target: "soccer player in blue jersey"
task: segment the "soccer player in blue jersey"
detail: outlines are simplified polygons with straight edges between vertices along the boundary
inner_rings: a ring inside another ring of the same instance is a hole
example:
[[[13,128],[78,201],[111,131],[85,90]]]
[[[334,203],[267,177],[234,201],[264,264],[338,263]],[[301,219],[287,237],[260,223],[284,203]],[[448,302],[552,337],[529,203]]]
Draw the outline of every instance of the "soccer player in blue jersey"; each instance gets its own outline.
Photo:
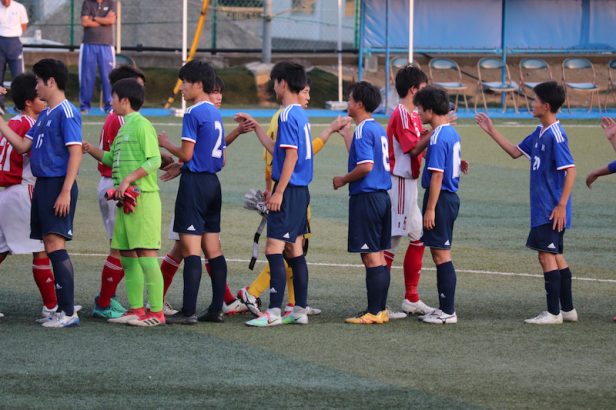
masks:
[[[211,322],[223,322],[223,304],[227,274],[227,265],[219,242],[222,198],[220,183],[217,174],[224,166],[225,138],[221,114],[211,101],[208,94],[212,93],[215,82],[216,75],[212,67],[204,61],[192,60],[180,68],[179,77],[182,81],[181,90],[185,99],[194,104],[186,110],[183,120],[181,147],[177,147],[166,138],[159,136],[159,144],[184,162],[175,205],[174,232],[179,233],[184,263],[184,279],[183,306],[181,311],[167,319],[168,323],[187,324],[197,324],[196,308],[198,292],[202,273],[201,257],[202,241],[205,245],[205,256],[209,261],[213,294],[211,304],[201,320]]]
[[[563,239],[565,230],[571,228],[571,194],[576,175],[574,161],[569,149],[567,135],[555,115],[565,100],[565,89],[553,80],[537,85],[534,89],[536,97],[532,104],[533,116],[540,121],[540,125],[517,146],[513,144],[497,131],[489,117],[482,113],[476,115],[476,122],[502,149],[515,159],[523,155],[530,160],[530,197],[531,227],[526,246],[538,252],[539,261],[544,273],[547,309],[534,318],[525,320],[526,323],[544,325],[578,321],[578,316],[572,302],[572,274],[568,264],[563,255],[564,250]]]
[[[438,87],[428,86],[419,91],[413,98],[422,122],[430,125],[432,130],[428,137],[421,140],[410,153],[416,156],[428,144],[421,184],[425,190],[422,209],[424,230],[421,240],[430,249],[437,273],[437,287],[439,299],[439,308],[419,317],[424,323],[435,324],[457,324],[457,316],[455,308],[456,273],[451,254],[451,248],[453,241],[453,227],[458,214],[460,202],[457,194],[461,169],[461,138],[449,121],[449,97],[446,91]]]
[[[32,66],[37,80],[36,90],[39,97],[47,103],[48,108],[40,113],[36,122],[27,133],[25,138],[21,138],[0,119],[0,130],[19,153],[31,152],[31,168],[33,175],[37,177],[32,197],[30,238],[43,240],[45,249],[52,264],[55,279],[58,304],[57,312],[43,323],[43,327],[58,328],[79,326],[79,319],[74,307],[74,272],[71,260],[65,248],[66,242],[73,238],[73,222],[78,194],[76,179],[82,156],[81,120],[79,111],[66,99],[64,92],[68,78],[68,70],[61,61],[53,59],[42,59]]]
[[[279,62],[273,68],[270,75],[276,96],[283,108],[278,120],[278,135],[275,142],[263,134],[257,134],[261,142],[268,151],[273,152],[272,169],[272,178],[275,183],[272,193],[267,202],[268,209],[266,254],[271,270],[269,308],[261,316],[245,323],[250,326],[264,327],[282,324],[281,311],[286,282],[286,271],[284,263],[283,254],[292,270],[295,296],[295,306],[292,313],[285,319],[285,323],[307,324],[308,268],[303,252],[303,235],[307,230],[307,211],[310,200],[308,186],[313,176],[313,161],[312,140],[309,123],[305,111],[301,106],[299,94],[308,82],[303,66],[289,62]]]
[[[381,98],[379,89],[367,82],[363,81],[353,85],[349,91],[348,114],[357,125],[352,140],[348,135],[344,135],[349,153],[347,175],[333,177],[333,188],[338,189],[349,183],[348,252],[361,253],[361,258],[366,270],[366,281],[368,305],[366,310],[353,317],[345,319],[348,324],[381,324],[389,321],[386,304],[390,280],[390,273],[385,260],[384,251],[391,248],[391,204],[388,191],[391,187],[388,141],[386,132],[372,117],[372,112],[380,105]],[[344,134],[350,133],[350,125],[340,131]]]

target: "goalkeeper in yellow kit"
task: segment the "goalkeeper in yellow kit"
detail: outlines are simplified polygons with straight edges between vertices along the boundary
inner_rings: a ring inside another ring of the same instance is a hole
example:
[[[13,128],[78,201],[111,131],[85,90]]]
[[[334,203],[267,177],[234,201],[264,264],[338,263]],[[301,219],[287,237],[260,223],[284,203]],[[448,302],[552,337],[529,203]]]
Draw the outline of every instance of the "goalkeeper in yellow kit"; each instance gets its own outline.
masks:
[[[259,308],[260,302],[259,298],[262,293],[269,289],[270,281],[270,268],[267,263],[255,280],[250,285],[240,289],[237,296],[248,308],[256,317],[261,313]],[[331,135],[350,123],[349,117],[338,117],[317,137],[312,140],[313,153],[316,155],[324,146]],[[273,186],[272,175],[272,154],[265,149],[264,155],[265,165],[265,189],[264,194],[266,199],[268,199]],[[295,301],[292,275],[292,271],[285,261],[287,275],[288,301],[285,311],[285,315],[292,312]],[[277,136],[279,116],[281,112],[281,108],[273,115],[267,132],[267,136],[275,141]],[[254,127],[256,133],[264,133],[263,128],[251,117],[248,114],[240,113],[235,116],[240,119],[250,121]],[[310,99],[310,85],[307,85],[299,94],[301,104],[304,109],[307,107]],[[308,315],[316,315],[322,312],[318,309],[308,306],[306,309]],[[307,242],[311,235],[310,228],[308,233],[304,235],[304,248],[307,252]],[[308,211],[308,220],[310,224],[311,211],[309,206]]]

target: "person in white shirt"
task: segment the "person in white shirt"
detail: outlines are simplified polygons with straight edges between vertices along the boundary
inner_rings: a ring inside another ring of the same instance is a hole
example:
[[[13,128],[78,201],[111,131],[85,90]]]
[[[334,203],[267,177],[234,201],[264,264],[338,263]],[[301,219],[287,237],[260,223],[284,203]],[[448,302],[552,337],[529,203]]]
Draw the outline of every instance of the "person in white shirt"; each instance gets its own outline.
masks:
[[[27,13],[25,8],[21,3],[11,0],[1,0],[0,11],[0,86],[4,84],[6,64],[8,64],[13,79],[24,71],[22,48],[20,37],[25,31],[27,27],[28,19]],[[4,96],[0,94],[0,114],[5,114]]]

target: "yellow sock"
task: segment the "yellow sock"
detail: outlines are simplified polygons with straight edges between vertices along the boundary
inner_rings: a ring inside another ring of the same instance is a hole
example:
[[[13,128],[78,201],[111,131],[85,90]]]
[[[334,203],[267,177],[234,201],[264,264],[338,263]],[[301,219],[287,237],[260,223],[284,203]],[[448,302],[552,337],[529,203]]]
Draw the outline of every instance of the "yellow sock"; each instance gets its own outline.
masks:
[[[257,277],[249,286],[248,292],[255,297],[259,297],[265,290],[269,288],[270,282],[270,269],[269,264],[266,264],[260,273]]]
[[[291,268],[287,266],[285,261],[287,278],[288,298],[288,304],[295,306],[295,299],[293,281],[293,273]]]

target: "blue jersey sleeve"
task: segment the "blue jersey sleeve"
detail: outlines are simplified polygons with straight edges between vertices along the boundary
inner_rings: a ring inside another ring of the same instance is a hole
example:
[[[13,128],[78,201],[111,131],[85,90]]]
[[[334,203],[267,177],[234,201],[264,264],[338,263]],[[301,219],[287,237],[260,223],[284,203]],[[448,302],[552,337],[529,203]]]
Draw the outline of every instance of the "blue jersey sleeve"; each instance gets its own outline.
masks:
[[[437,139],[434,143],[429,146],[429,155],[426,164],[427,169],[431,171],[443,172],[444,174],[446,168],[447,150],[445,145],[439,141]]]
[[[66,146],[71,145],[82,145],[81,123],[81,119],[79,115],[75,115],[69,116],[64,115],[60,118],[62,118],[61,131],[63,136],[64,142]]]
[[[192,115],[192,112],[188,112],[183,116],[182,133],[181,139],[195,143],[197,142],[198,134],[198,121],[196,117]]]
[[[521,143],[517,146],[521,153],[529,159],[531,155],[532,151],[532,141],[534,134],[534,133],[525,138]]]
[[[363,131],[364,126],[355,130],[354,140],[353,143],[355,148],[356,160],[356,165],[367,163],[374,163],[374,153],[375,135],[369,131]]]
[[[298,129],[298,122],[294,115],[294,109],[291,109],[287,116],[285,118],[279,117],[279,126],[278,130],[277,139],[281,148],[285,149],[289,148],[298,149],[300,143],[299,139],[303,131]]]
[[[552,141],[552,149],[554,157],[555,165],[558,170],[563,170],[575,166],[574,160],[570,152],[566,135],[562,134],[558,128],[553,130]]]

